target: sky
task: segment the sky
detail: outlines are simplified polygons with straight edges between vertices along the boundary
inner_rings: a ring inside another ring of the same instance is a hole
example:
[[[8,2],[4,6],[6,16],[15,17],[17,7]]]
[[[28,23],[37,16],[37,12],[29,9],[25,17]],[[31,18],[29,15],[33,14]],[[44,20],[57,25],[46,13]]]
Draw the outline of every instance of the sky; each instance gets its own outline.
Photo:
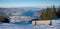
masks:
[[[0,7],[43,7],[55,5],[55,6],[59,6],[60,4],[60,0],[0,0]]]

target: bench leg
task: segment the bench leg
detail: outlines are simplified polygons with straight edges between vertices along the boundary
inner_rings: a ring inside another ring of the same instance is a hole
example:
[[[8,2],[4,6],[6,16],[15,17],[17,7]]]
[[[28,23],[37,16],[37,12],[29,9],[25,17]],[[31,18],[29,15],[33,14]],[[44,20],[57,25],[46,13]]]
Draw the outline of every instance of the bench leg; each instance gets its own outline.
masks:
[[[52,20],[50,20],[50,24],[48,25],[52,25]]]

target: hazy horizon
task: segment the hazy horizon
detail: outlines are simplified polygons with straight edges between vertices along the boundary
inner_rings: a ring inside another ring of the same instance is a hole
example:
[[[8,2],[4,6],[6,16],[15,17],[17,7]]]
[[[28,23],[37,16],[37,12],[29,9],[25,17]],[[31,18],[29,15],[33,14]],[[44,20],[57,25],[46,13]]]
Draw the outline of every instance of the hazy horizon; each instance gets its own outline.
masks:
[[[5,8],[9,8],[13,7],[11,8],[16,7],[45,7],[50,6],[48,7],[55,5],[55,6],[59,6],[60,4],[60,0],[0,0],[0,7]]]

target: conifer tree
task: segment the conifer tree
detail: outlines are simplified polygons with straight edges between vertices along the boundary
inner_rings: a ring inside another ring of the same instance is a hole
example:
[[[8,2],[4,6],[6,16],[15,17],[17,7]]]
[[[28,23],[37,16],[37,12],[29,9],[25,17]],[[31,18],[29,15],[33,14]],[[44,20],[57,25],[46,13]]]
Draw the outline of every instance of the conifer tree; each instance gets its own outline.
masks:
[[[59,19],[60,17],[60,5],[57,12],[57,15]]]
[[[52,25],[52,20],[50,19],[55,18],[57,18],[55,8],[51,9],[52,8],[47,8],[47,9],[43,11],[40,17],[41,17],[41,20],[50,20],[50,24],[48,25]]]
[[[41,20],[47,20],[52,18],[56,18],[57,17],[55,11],[53,9],[47,8],[47,9],[43,11],[40,17],[41,17]],[[52,12],[52,10],[53,10],[53,11]]]

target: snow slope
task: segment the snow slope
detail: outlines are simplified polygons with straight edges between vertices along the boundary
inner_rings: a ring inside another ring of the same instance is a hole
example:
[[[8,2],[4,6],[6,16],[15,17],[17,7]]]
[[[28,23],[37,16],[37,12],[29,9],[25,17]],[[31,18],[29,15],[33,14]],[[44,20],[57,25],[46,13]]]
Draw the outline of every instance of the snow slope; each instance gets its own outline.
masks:
[[[34,26],[30,23],[30,25],[28,22],[22,23],[18,22],[12,23],[0,23],[0,29],[60,29],[60,20],[54,20],[56,21],[52,23],[54,24],[50,26],[51,25],[46,25]],[[26,23],[28,24],[25,24]]]

